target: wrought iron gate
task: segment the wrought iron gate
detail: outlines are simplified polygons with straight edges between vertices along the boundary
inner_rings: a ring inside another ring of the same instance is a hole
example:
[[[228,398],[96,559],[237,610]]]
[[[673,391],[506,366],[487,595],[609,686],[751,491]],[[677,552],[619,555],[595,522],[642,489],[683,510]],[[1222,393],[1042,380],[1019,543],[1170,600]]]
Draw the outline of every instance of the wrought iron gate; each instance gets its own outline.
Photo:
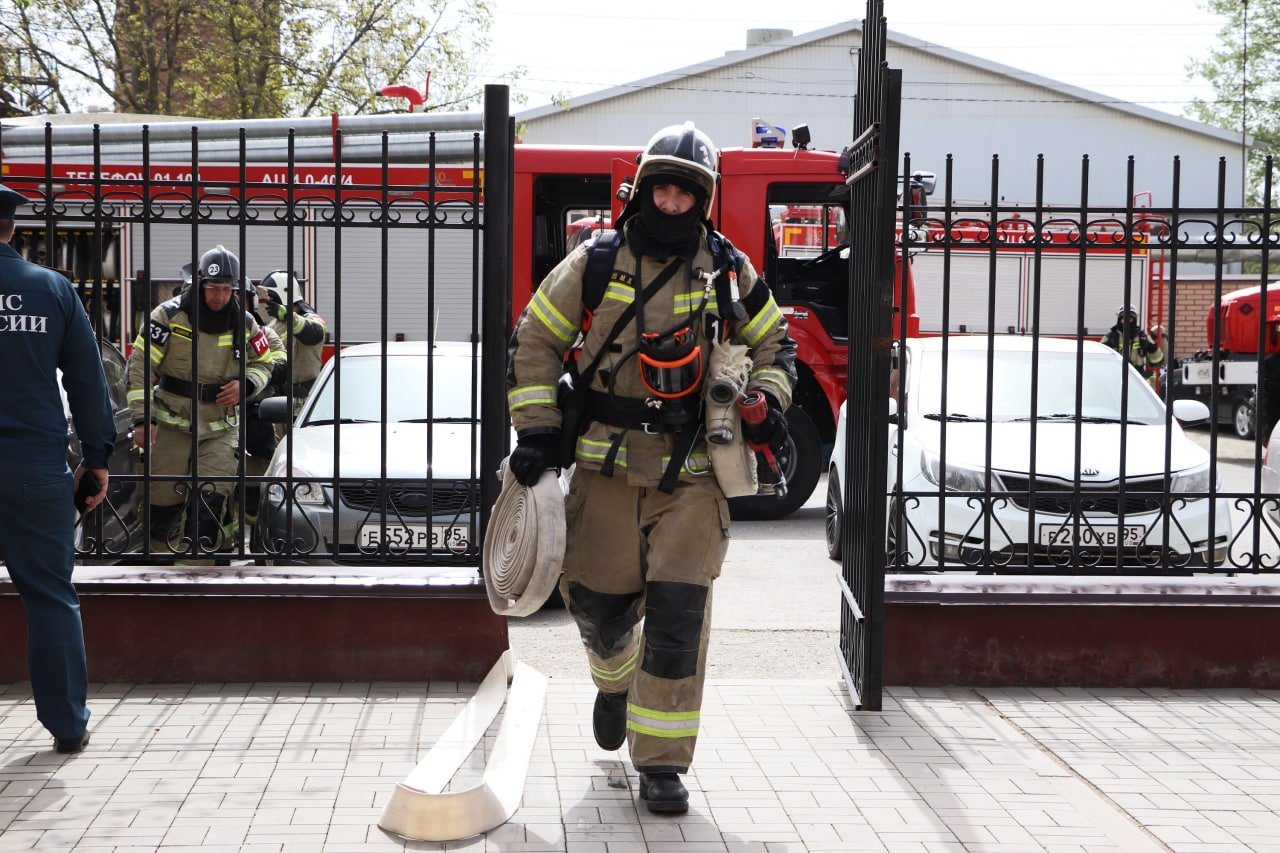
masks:
[[[886,513],[884,488],[887,453],[887,409],[893,292],[895,214],[902,72],[888,68],[885,57],[887,37],[882,0],[869,0],[863,26],[855,117],[856,140],[846,150],[851,198],[850,233],[849,367],[847,384],[848,474],[843,487],[849,522],[844,525],[840,650],[847,686],[857,708],[876,711],[881,710],[885,553],[882,535]]]

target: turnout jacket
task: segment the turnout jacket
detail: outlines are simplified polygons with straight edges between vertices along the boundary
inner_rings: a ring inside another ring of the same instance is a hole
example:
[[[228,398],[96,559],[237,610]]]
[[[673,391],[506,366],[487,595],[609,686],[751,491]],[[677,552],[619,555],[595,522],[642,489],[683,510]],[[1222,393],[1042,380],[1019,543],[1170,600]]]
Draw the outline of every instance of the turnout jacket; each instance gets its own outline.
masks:
[[[160,377],[155,387],[151,415],[151,420],[179,429],[190,429],[193,421],[202,422],[210,431],[218,432],[236,427],[236,406],[224,407],[202,396],[203,390],[240,377],[239,361],[245,358],[245,380],[247,387],[242,388],[242,400],[250,398],[269,382],[272,367],[270,343],[266,334],[250,314],[243,311],[243,340],[237,343],[238,330],[234,328],[220,333],[195,331],[193,321],[181,306],[181,297],[176,297],[158,306],[133,343],[128,365],[129,385],[128,399],[133,423],[146,423],[145,399],[153,389],[153,379]],[[193,412],[191,391],[181,392],[165,388],[165,377],[183,382],[200,384]],[[193,340],[198,335],[199,366],[193,370]]]
[[[317,377],[322,365],[323,345],[328,323],[316,312],[290,309],[283,321],[260,305],[260,311],[267,316],[265,326],[274,331],[281,341],[289,341],[287,357],[289,368],[289,381],[298,384],[311,381]]]
[[[564,355],[583,333],[578,365],[591,363],[621,314],[672,260],[637,255],[624,239],[617,252],[607,286],[584,332],[583,278],[590,244],[579,247],[547,275],[519,319],[510,342],[507,379],[509,412],[518,436],[559,432],[562,416],[556,405],[557,384],[564,367]],[[754,361],[747,388],[769,392],[787,409],[795,381],[795,344],[787,333],[787,323],[767,287],[745,258],[738,276],[740,299],[749,317],[730,333],[730,341],[747,345]],[[694,258],[682,261],[674,276],[643,304],[645,331],[662,332],[696,315],[705,295],[705,282],[692,273],[716,268],[704,231]],[[625,474],[630,485],[649,486],[658,485],[669,463],[678,435],[627,429],[614,455],[614,476]],[[602,357],[589,389],[607,393],[611,381],[617,398],[642,399],[651,396],[642,382],[637,353],[638,330],[634,318],[627,323]],[[588,469],[602,469],[621,428],[593,420],[576,445],[576,464]],[[702,353],[703,383],[690,397],[698,424],[704,417],[700,406],[711,349],[705,320],[699,316],[693,324]],[[704,438],[700,437],[681,469],[681,480],[710,473]],[[714,287],[708,296],[704,313],[720,316]]]

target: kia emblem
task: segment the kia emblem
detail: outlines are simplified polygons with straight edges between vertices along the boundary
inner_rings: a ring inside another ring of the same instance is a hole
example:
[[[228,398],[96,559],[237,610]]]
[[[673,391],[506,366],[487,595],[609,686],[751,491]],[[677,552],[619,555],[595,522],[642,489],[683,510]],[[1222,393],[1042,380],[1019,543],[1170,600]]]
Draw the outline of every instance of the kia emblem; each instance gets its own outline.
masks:
[[[1100,472],[1099,469],[1093,468],[1082,468],[1081,471],[1082,476],[1093,477],[1098,476]]]

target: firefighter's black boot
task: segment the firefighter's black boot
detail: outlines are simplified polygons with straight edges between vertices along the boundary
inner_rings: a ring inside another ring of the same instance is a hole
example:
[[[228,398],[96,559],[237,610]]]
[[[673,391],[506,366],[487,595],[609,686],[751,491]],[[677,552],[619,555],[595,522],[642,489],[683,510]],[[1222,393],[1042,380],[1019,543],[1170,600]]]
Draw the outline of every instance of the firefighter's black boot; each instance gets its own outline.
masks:
[[[627,693],[610,694],[598,690],[593,713],[593,734],[598,745],[604,750],[616,751],[626,743],[627,701]]]
[[[641,799],[646,801],[647,808],[651,813],[666,814],[682,814],[688,811],[688,791],[680,780],[677,773],[668,771],[647,773],[642,771],[639,775],[639,794]]]

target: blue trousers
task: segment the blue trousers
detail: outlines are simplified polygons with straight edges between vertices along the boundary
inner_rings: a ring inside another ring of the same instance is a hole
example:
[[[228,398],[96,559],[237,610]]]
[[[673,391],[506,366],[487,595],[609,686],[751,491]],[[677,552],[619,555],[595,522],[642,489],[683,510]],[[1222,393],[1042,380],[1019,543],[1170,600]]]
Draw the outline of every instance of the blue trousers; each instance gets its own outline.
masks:
[[[39,721],[57,738],[77,738],[85,732],[88,720],[86,652],[78,598],[72,582],[75,512],[73,502],[73,477],[67,466],[5,463],[0,463],[0,555],[22,602],[26,618],[29,673]]]

